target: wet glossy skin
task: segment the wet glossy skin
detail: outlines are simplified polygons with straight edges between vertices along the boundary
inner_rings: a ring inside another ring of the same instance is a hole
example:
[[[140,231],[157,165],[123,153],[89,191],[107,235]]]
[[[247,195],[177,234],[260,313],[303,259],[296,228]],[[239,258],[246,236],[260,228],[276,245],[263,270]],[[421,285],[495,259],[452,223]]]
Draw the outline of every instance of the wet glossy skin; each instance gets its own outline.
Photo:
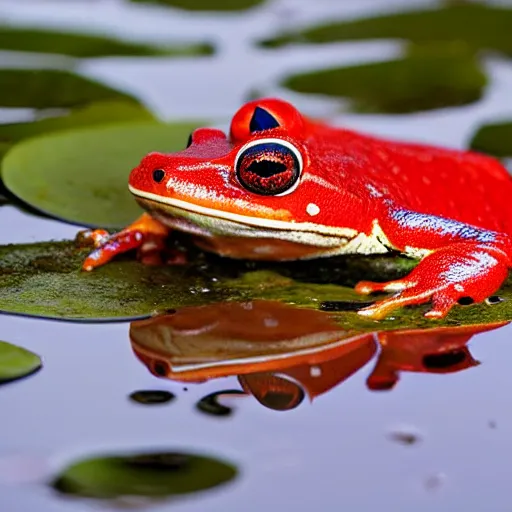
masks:
[[[397,250],[422,261],[406,278],[386,283],[360,282],[355,289],[362,293],[389,291],[397,294],[360,311],[364,315],[380,319],[399,306],[432,302],[428,317],[441,318],[463,297],[480,302],[495,292],[507,276],[511,258],[512,180],[498,161],[480,154],[384,140],[312,121],[304,117],[290,104],[276,99],[263,99],[246,104],[233,116],[229,136],[218,130],[205,128],[193,132],[190,146],[175,154],[150,153],[130,174],[129,186],[136,199],[149,213],[111,239],[96,233],[99,248],[83,264],[87,270],[104,263],[120,252],[137,247],[143,255],[160,250],[163,238],[173,229],[190,233],[199,246],[225,256],[237,258],[280,260],[316,257],[347,253],[368,254]]]

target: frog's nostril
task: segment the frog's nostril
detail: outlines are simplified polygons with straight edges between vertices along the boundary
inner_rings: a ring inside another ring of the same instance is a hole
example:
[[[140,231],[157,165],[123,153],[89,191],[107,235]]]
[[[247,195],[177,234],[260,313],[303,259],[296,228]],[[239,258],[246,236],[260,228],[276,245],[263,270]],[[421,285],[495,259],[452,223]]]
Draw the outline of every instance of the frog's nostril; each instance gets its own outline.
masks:
[[[163,180],[165,176],[165,172],[161,169],[157,169],[153,171],[153,180],[158,183],[159,183]]]

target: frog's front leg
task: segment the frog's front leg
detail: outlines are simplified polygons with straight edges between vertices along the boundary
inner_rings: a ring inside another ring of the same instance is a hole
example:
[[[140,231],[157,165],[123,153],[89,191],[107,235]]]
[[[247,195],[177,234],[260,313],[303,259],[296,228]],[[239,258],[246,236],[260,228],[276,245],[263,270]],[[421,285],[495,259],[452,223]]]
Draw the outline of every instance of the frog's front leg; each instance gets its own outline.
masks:
[[[165,241],[169,234],[169,229],[146,213],[124,229],[111,235],[103,230],[80,232],[77,236],[78,243],[87,243],[96,247],[88,256],[83,264],[82,269],[88,271],[105,264],[118,255],[133,249],[138,249],[139,259],[148,264],[160,262],[159,255],[165,247]]]
[[[409,275],[402,279],[381,283],[368,282],[362,281],[356,285],[356,291],[366,294],[376,292],[396,292],[394,295],[359,311],[359,314],[378,319],[384,318],[387,314],[399,307],[432,302],[432,307],[425,316],[431,318],[443,318],[456,303],[463,297],[470,301],[481,302],[498,290],[508,274],[508,269],[511,265],[512,243],[508,235],[482,229],[449,219],[418,213],[392,206],[382,220],[381,226],[392,246],[405,253],[418,253],[419,249],[426,255]]]

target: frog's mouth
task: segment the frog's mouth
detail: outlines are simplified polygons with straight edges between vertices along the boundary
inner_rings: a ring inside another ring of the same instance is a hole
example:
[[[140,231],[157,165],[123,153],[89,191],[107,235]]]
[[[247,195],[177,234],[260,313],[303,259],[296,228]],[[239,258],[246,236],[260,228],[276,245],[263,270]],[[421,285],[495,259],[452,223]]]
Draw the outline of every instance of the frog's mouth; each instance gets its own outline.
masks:
[[[147,192],[141,191],[129,185],[130,190],[139,204],[153,215],[161,222],[171,228],[186,232],[203,237],[228,236],[243,238],[273,238],[298,244],[326,248],[338,248],[346,245],[358,235],[357,231],[351,228],[335,227],[305,222],[293,222],[240,214],[207,207],[172,197],[165,197]]]

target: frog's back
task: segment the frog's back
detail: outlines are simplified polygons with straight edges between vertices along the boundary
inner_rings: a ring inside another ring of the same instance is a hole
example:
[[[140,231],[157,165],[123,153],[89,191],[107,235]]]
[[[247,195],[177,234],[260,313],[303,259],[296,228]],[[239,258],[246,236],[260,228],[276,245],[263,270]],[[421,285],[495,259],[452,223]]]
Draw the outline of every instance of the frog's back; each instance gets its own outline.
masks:
[[[397,204],[411,210],[450,218],[487,229],[512,234],[512,179],[502,164],[493,158],[475,152],[454,150],[425,145],[398,142],[376,138],[346,130],[333,130],[322,145],[336,144],[340,157],[341,177],[338,186],[350,186],[353,191],[365,193],[362,187],[370,185],[378,192],[393,199]]]

